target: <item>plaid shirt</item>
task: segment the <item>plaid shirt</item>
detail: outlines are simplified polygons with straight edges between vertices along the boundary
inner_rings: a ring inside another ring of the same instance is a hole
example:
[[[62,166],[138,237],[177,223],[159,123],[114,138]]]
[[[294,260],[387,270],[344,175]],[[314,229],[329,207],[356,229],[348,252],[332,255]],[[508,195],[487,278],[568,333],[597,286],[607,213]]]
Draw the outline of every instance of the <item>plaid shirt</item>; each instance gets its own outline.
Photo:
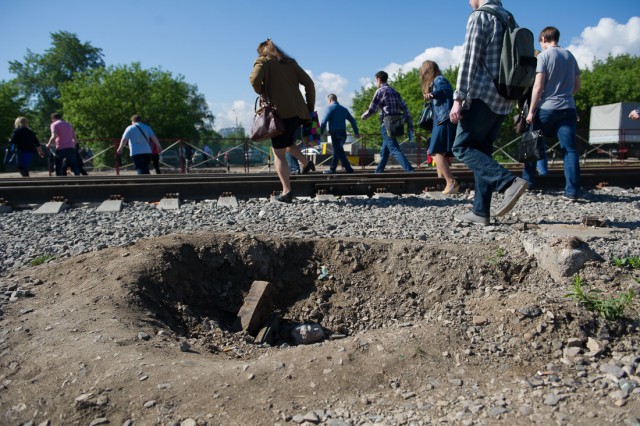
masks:
[[[380,108],[380,112],[379,116],[381,121],[386,115],[397,115],[403,113],[409,129],[413,129],[412,119],[406,104],[405,103],[398,92],[387,84],[383,83],[380,88],[378,88],[368,109],[361,117],[363,120],[371,116]]]
[[[495,114],[506,115],[512,111],[514,101],[505,99],[499,95],[492,79],[487,71],[488,67],[493,75],[498,75],[503,41],[504,29],[501,22],[494,16],[488,13],[480,11],[474,11],[469,17],[467,24],[465,40],[463,48],[463,59],[460,65],[454,99],[466,99],[464,109],[469,108],[473,99],[482,100]],[[483,5],[487,5],[501,12],[506,18],[507,13],[498,0],[488,0]]]

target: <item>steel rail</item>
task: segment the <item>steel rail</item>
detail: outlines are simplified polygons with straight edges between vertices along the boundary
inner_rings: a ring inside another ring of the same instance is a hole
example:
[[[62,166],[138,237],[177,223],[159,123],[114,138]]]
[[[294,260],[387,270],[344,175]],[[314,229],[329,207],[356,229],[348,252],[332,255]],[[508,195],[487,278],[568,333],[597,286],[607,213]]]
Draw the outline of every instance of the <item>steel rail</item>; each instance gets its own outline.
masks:
[[[228,193],[240,198],[255,198],[268,197],[281,188],[277,175],[272,173],[232,174],[150,175],[68,177],[0,178],[0,198],[6,203],[15,205],[44,203],[60,196],[72,203],[89,202],[100,202],[116,195],[128,201],[157,201],[169,194],[177,194],[183,200],[215,199]],[[409,173],[394,171],[382,174],[367,172],[326,175],[317,172],[306,175],[291,175],[293,191],[296,196],[314,196],[322,191],[336,196],[351,195],[371,196],[378,192],[398,194],[419,194],[425,189],[440,190],[445,181],[432,170]],[[625,187],[640,185],[640,167],[621,166],[581,168],[581,183],[585,188],[602,183]],[[564,188],[564,176],[563,169],[551,169],[548,176],[537,178],[541,187],[554,188]],[[473,174],[467,169],[456,169],[454,173],[463,190],[473,187]]]

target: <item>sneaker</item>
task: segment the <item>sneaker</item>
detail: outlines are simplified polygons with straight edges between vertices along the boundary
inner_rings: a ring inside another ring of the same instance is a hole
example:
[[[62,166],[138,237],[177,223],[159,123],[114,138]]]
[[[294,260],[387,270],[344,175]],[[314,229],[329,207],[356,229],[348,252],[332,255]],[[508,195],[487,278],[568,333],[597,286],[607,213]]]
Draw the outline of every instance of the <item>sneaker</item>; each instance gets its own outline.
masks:
[[[454,220],[460,223],[465,223],[478,225],[483,226],[488,226],[490,223],[490,218],[476,215],[473,211],[470,211],[465,214],[461,215],[455,215]]]
[[[504,192],[504,200],[502,204],[499,208],[494,214],[494,216],[503,216],[512,210],[518,200],[524,193],[528,187],[528,183],[524,179],[520,178],[516,178],[511,184]]]
[[[577,195],[568,195],[566,194],[562,196],[562,199],[572,202],[577,202],[578,200],[578,199]]]
[[[291,203],[293,198],[292,191],[291,191],[286,194],[280,194],[275,197],[276,200],[280,202],[287,203]]]
[[[312,161],[309,161],[302,171],[302,174],[306,174],[310,172],[308,171],[314,171],[316,170],[315,165]]]
[[[325,174],[335,174],[335,171],[330,169],[326,170],[322,173]]]

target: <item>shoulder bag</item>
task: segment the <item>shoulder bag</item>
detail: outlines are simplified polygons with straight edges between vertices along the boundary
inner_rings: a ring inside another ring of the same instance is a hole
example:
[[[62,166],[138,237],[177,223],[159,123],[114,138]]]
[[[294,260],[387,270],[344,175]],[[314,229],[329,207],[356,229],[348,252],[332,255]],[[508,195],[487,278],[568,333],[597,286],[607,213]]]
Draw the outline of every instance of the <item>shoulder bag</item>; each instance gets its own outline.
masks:
[[[404,116],[401,114],[395,114],[391,115],[388,115],[383,118],[383,120],[388,136],[392,138],[402,136],[404,133]]]
[[[421,129],[431,131],[433,128],[433,113],[432,106],[431,102],[424,102],[424,106],[419,120],[418,125]]]
[[[542,130],[533,130],[533,121],[528,130],[522,135],[519,146],[519,153],[518,160],[520,163],[535,162],[544,158],[545,149],[544,138]]]
[[[269,73],[266,71],[264,80],[265,92],[265,98],[259,96],[256,100],[254,106],[255,113],[250,134],[251,140],[257,142],[269,140],[284,133],[285,129],[284,123],[282,119],[278,114],[276,109],[271,103],[268,88]],[[258,101],[260,101],[260,106],[258,109]],[[265,67],[268,71],[269,66]]]

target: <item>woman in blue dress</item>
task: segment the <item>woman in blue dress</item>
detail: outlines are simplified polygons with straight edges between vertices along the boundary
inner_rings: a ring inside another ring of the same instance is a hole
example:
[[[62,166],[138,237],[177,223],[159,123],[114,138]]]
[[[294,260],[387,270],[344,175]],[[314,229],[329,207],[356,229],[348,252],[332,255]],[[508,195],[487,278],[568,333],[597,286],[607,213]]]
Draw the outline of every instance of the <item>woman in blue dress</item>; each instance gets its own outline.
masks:
[[[459,189],[459,184],[453,176],[448,159],[452,154],[452,146],[455,138],[457,126],[450,121],[449,115],[453,102],[453,89],[450,83],[442,74],[436,62],[428,60],[421,65],[420,74],[424,99],[431,102],[434,123],[428,152],[435,160],[438,175],[445,178],[446,184],[443,194],[450,194],[457,193]]]

